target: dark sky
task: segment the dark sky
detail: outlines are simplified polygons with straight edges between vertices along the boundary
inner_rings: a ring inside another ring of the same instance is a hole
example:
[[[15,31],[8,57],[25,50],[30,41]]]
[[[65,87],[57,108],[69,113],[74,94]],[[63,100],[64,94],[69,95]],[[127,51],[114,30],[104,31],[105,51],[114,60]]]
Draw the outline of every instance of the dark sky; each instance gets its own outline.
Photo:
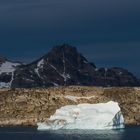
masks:
[[[128,69],[136,75],[140,77],[140,54],[139,56],[140,50],[140,0],[0,0],[0,55],[8,57],[10,59],[17,60],[21,60],[25,62],[30,62],[43,55],[47,53],[52,47],[56,45],[65,43],[77,46],[78,50],[86,56],[90,61],[94,62],[98,66],[104,66],[108,67],[115,66],[120,66]]]

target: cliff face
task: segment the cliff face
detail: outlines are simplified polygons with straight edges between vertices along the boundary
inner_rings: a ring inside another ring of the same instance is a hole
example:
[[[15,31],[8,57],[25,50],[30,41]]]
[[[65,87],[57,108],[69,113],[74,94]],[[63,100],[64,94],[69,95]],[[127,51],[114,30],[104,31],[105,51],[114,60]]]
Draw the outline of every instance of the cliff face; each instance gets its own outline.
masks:
[[[42,121],[47,121],[47,117],[48,119],[56,110],[57,109],[63,106],[68,105],[83,103],[97,103],[106,102],[111,100],[116,101],[118,102],[122,110],[123,115],[124,115],[126,125],[127,124],[140,124],[140,88],[111,88],[93,87],[71,86],[69,87],[59,87],[44,89],[43,88],[39,89],[26,89],[4,90],[0,90],[0,125],[36,125],[37,122]]]

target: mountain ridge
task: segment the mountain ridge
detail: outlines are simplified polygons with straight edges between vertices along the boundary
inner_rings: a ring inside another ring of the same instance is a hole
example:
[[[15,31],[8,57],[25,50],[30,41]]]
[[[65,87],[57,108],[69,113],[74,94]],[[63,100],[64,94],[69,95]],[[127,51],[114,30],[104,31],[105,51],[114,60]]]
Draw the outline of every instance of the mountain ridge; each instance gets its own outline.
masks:
[[[11,65],[14,67],[14,71],[8,71],[9,73],[5,72],[5,77],[7,76],[12,74],[11,78],[10,80],[10,75],[9,77],[9,81],[2,78],[2,76],[4,72],[0,74],[0,83],[4,83],[5,81],[5,85],[10,82],[9,87],[16,88],[22,88],[43,87],[58,86],[71,85],[75,85],[96,86],[140,86],[140,83],[138,79],[131,73],[127,70],[123,68],[118,67],[106,68],[97,68],[95,64],[88,61],[82,54],[77,51],[76,47],[71,46],[67,44],[64,44],[59,46],[55,46],[52,50],[40,58],[28,64],[24,65],[20,63],[16,63],[11,61]],[[10,62],[6,58],[5,61]],[[1,68],[0,66],[0,70],[1,72]],[[15,67],[13,66],[16,65]],[[9,86],[4,86],[7,87]]]

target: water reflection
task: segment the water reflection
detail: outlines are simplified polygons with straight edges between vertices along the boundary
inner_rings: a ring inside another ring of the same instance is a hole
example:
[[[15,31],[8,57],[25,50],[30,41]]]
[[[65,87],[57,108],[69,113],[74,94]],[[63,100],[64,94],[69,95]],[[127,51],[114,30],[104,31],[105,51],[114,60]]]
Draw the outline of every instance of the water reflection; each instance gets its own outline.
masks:
[[[103,130],[99,131],[98,129],[98,131],[92,130],[63,130],[51,131],[47,131],[47,132],[51,137],[49,138],[53,139],[57,137],[57,139],[64,139],[69,140],[73,139],[78,140],[97,140],[95,139],[100,140],[104,139],[109,140],[123,140],[125,136],[125,132],[122,128],[122,130],[105,130],[107,131]],[[42,134],[46,132],[40,132],[38,133],[42,133]]]
[[[27,127],[8,127],[0,128],[0,140],[140,140],[140,126],[130,126],[126,128],[119,130],[103,130],[99,131],[91,130],[69,130],[45,131],[37,131],[37,128]]]

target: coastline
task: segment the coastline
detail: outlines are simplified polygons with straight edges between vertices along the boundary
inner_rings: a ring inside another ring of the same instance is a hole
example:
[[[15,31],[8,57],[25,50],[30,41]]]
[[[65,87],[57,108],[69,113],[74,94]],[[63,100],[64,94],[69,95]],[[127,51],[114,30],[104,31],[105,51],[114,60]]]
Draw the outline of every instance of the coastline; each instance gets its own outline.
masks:
[[[99,87],[74,86],[68,86],[70,87],[59,87],[43,89],[44,88],[28,89],[1,89],[0,92],[0,106],[1,104],[0,111],[0,126],[32,126],[36,126],[37,122],[42,122],[47,121],[48,118],[52,115],[53,115],[56,110],[57,109],[63,106],[72,104],[75,105],[81,103],[92,103],[90,104],[96,103],[107,102],[111,100],[116,101],[118,102],[122,110],[125,120],[125,124],[126,126],[131,125],[140,125],[140,110],[139,105],[140,105],[139,101],[140,97],[140,88],[134,87],[136,88],[130,87],[111,87],[107,88]]]

